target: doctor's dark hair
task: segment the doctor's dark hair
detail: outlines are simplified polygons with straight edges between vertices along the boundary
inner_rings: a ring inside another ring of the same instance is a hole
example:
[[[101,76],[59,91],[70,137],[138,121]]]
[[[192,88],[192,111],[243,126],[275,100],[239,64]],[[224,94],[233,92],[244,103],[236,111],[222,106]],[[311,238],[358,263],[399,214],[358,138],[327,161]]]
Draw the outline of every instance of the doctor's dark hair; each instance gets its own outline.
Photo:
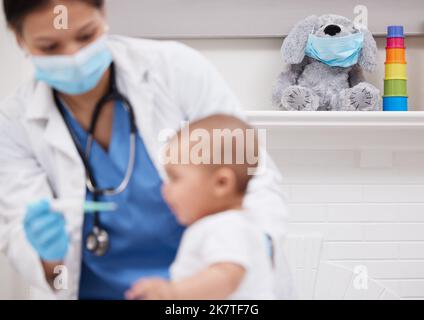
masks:
[[[3,0],[3,5],[7,23],[9,27],[16,31],[20,31],[22,26],[22,22],[27,15],[35,11],[43,8],[49,5],[53,1],[49,0]],[[102,9],[104,5],[104,0],[77,0],[86,3],[100,9]]]

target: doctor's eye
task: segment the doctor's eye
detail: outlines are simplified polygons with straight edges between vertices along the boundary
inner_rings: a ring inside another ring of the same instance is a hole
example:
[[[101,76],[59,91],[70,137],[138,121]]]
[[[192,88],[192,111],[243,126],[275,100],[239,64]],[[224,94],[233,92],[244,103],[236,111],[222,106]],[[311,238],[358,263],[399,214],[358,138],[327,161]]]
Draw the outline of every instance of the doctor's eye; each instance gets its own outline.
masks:
[[[40,47],[40,50],[43,52],[48,54],[53,52],[57,50],[59,46],[58,44],[51,44],[51,45]]]
[[[94,36],[94,33],[88,33],[90,34],[85,34],[81,36],[78,37],[78,41],[82,42],[86,42],[91,40]]]

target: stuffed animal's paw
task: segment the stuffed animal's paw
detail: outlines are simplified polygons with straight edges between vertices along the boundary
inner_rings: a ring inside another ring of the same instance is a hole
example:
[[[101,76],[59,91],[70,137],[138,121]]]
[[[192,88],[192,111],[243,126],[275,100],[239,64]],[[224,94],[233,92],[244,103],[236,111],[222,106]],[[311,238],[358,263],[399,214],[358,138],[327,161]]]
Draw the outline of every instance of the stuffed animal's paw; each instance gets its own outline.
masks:
[[[371,85],[367,83],[361,83],[356,86],[344,92],[344,101],[342,109],[352,111],[379,111],[379,98],[380,94],[378,89]]]
[[[299,86],[288,86],[284,91],[281,100],[282,107],[287,110],[292,111],[316,111],[319,106],[319,97],[310,89]]]

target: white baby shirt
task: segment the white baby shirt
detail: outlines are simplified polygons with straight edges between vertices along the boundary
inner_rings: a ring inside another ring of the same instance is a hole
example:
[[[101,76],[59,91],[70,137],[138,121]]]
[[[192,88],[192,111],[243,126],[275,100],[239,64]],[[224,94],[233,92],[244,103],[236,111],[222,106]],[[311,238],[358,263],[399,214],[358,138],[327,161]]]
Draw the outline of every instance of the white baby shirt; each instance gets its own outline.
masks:
[[[205,269],[212,264],[224,262],[230,262],[238,264],[245,268],[246,272],[243,280],[239,287],[229,298],[234,300],[253,299],[274,299],[273,278],[273,271],[266,235],[248,220],[244,211],[229,210],[203,218],[192,225],[185,231],[175,260],[170,269],[172,280],[180,280],[191,276]]]

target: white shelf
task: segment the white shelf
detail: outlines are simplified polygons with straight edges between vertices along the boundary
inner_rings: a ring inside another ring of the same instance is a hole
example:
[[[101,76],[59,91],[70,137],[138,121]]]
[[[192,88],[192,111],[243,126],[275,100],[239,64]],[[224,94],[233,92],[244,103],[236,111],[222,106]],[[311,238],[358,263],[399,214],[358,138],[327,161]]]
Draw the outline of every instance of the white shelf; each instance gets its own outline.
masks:
[[[412,112],[324,112],[270,111],[248,111],[249,119],[258,126],[275,127],[273,126],[286,127],[370,127],[411,128],[416,127],[424,129],[424,112],[420,111]]]
[[[389,151],[405,150],[424,151],[424,112],[298,112],[276,111],[248,111],[249,121],[259,129],[266,129],[267,143],[268,149],[319,150],[334,150]]]

